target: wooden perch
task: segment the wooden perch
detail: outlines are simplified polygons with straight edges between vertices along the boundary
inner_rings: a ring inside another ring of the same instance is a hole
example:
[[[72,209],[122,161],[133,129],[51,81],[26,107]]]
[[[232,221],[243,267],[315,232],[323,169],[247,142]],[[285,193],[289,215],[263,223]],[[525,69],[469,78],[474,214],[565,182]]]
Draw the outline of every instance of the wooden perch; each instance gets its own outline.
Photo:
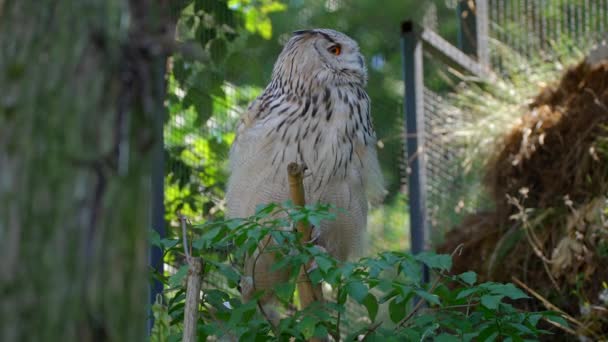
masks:
[[[202,282],[201,280],[202,268],[202,260],[199,258],[194,258],[190,257],[188,262],[189,266],[187,281],[187,289],[184,316],[184,321],[183,342],[197,342],[197,325],[199,314],[199,310],[200,294]]]
[[[303,184],[303,166],[296,163],[290,163],[287,168],[290,193],[292,202],[297,206],[305,206],[305,194]],[[297,283],[300,300],[301,308],[305,308],[315,301],[322,301],[322,290],[320,284],[313,285],[305,269],[301,268],[299,276],[298,283]],[[306,241],[310,241],[312,229],[309,225],[302,221],[296,223],[296,230],[301,233],[303,239],[300,243],[305,243]]]
[[[197,342],[197,326],[199,314],[200,293],[202,284],[202,279],[203,263],[201,258],[195,258],[191,256],[188,250],[186,226],[186,218],[182,215],[180,215],[180,219],[182,228],[184,251],[189,268],[188,269],[186,295],[184,314],[184,327],[182,340],[185,342]]]

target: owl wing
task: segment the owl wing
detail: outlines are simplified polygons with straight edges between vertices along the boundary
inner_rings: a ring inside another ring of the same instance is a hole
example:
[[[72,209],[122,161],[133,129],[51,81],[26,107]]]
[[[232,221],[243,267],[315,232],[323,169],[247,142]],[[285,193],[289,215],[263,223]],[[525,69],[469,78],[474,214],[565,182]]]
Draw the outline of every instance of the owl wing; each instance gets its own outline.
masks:
[[[230,174],[226,194],[226,199],[229,217],[246,217],[254,214],[257,205],[273,202],[283,203],[288,197],[288,189],[283,179],[281,172],[285,174],[286,170],[275,170],[271,163],[274,152],[278,147],[275,134],[272,128],[280,118],[270,115],[265,115],[269,108],[262,108],[260,101],[256,100],[242,117],[237,128],[237,134],[230,151]]]
[[[384,188],[383,179],[377,157],[375,139],[367,144],[359,143],[356,147],[355,152],[360,162],[360,168],[352,167],[347,178],[329,183],[320,199],[322,203],[330,203],[337,208],[335,220],[323,221],[321,225],[321,244],[327,249],[329,253],[341,260],[345,260],[356,255],[361,255],[362,253],[365,230],[367,223],[368,201],[373,204],[380,203],[384,197],[386,192]]]
[[[378,204],[382,202],[387,192],[384,186],[384,180],[378,160],[376,146],[376,138],[374,136],[372,141],[361,150],[365,151],[358,157],[362,160],[363,167],[363,171],[366,194],[368,199],[371,204]]]

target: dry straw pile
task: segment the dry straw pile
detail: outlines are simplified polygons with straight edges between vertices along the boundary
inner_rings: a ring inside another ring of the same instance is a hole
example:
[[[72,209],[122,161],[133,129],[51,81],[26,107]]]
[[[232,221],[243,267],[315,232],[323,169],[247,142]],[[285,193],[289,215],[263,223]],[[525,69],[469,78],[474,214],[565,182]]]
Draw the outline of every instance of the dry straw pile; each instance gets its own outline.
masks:
[[[594,340],[608,337],[608,217],[608,62],[591,66],[584,62],[566,71],[559,82],[542,90],[536,97],[518,123],[499,143],[486,166],[484,184],[495,204],[494,210],[467,216],[460,227],[449,232],[440,251],[451,251],[461,244],[465,244],[462,255],[454,259],[454,272],[477,271],[484,280],[515,282],[536,292],[537,301],[529,303],[528,309],[542,310],[553,305],[566,312],[572,326],[571,335],[586,336]]]

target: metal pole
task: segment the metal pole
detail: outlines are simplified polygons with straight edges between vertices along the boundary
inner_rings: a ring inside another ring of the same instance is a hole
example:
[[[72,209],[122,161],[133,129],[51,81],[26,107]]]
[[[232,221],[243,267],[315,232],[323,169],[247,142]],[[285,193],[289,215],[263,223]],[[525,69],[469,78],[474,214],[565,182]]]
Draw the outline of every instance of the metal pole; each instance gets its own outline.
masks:
[[[470,8],[470,1],[462,0],[458,2],[457,10],[459,26],[458,37],[458,47],[466,54],[477,59],[480,64],[487,67],[489,63],[488,34],[489,36],[489,9],[487,0],[476,0],[474,3],[474,8]]]
[[[476,16],[475,9],[469,7],[469,1],[465,0],[460,0],[457,5],[457,11],[459,28],[458,33],[458,47],[466,54],[472,57],[477,57],[477,37]]]
[[[476,24],[477,58],[478,62],[485,67],[489,67],[490,63],[489,42],[489,9],[488,0],[476,0]]]
[[[163,128],[166,111],[165,106],[159,106],[155,111],[155,134],[156,142],[153,153],[151,176],[151,210],[150,214],[152,227],[151,228],[159,234],[161,239],[166,237],[165,225],[164,190],[164,141]],[[153,315],[151,309],[158,295],[163,293],[163,283],[155,279],[150,283],[149,296],[149,306],[148,332],[151,332],[154,322]],[[164,269],[163,264],[163,249],[150,245],[148,254],[149,258],[149,265],[160,274],[163,274]],[[158,68],[163,70],[156,74],[157,78],[153,84],[157,87],[156,93],[165,98],[165,60],[159,57]]]
[[[405,84],[405,94],[404,109],[406,117],[406,139],[407,159],[409,168],[408,183],[410,216],[411,251],[415,254],[425,250],[428,231],[426,211],[426,185],[424,139],[424,98],[423,65],[422,42],[415,31],[415,27],[412,21],[402,23],[401,32],[403,67],[403,77]],[[428,270],[424,267],[423,274],[423,280],[428,282]]]

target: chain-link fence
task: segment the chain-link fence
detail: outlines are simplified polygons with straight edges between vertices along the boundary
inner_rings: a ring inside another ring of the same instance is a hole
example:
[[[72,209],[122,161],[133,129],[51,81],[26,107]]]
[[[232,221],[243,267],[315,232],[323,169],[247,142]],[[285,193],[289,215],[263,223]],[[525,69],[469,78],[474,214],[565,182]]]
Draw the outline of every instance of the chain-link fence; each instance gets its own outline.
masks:
[[[608,1],[603,0],[489,0],[491,26],[490,27],[490,36],[521,53],[529,56],[537,54],[540,49],[551,49],[552,44],[559,43],[564,41],[573,42],[599,38],[599,35],[605,33],[608,26]]]

